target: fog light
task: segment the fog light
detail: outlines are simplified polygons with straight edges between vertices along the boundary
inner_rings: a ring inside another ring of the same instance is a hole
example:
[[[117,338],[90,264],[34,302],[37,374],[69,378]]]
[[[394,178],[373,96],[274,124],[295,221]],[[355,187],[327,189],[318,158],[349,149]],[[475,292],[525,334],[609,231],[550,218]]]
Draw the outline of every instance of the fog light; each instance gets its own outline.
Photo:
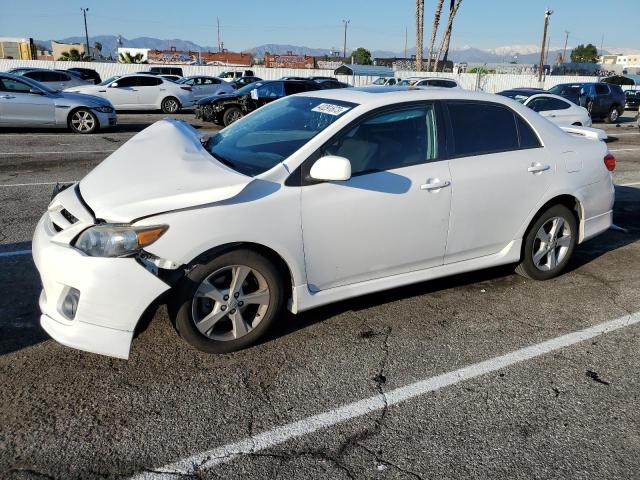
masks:
[[[70,287],[62,303],[61,308],[61,312],[64,316],[70,320],[74,319],[76,314],[79,301],[80,294],[79,290]]]

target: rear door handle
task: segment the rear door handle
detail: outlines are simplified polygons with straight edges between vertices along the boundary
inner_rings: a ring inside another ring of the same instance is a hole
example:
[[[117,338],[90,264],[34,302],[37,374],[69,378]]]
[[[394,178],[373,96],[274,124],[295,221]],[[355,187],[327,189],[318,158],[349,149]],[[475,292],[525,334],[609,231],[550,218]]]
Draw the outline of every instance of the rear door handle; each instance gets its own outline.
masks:
[[[437,179],[432,179],[434,180],[429,179],[426,184],[421,185],[420,188],[422,190],[426,190],[428,191],[435,190],[450,186],[451,182],[447,180],[443,181],[441,181]]]
[[[9,95],[0,95],[0,98],[3,99],[10,99],[15,98],[15,96]]]
[[[549,170],[551,168],[550,165],[534,164],[536,165],[533,165],[528,168],[528,172],[533,173],[538,173]]]

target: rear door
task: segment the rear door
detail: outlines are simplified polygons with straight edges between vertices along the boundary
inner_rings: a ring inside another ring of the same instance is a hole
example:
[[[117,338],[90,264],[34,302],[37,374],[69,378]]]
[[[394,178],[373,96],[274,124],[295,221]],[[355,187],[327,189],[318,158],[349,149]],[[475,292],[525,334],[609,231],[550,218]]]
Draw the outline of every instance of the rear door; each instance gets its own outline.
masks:
[[[164,93],[168,93],[164,85],[164,81],[162,78],[149,76],[138,76],[137,79],[138,101],[140,108],[147,108],[151,109],[155,108],[159,108]]]
[[[55,108],[54,99],[45,94],[30,93],[32,89],[30,85],[24,82],[4,77],[0,77],[0,123],[7,126],[47,125],[55,124]]]
[[[446,264],[498,253],[516,238],[518,231],[550,186],[556,168],[554,159],[550,157],[532,128],[522,117],[504,105],[487,102],[448,101],[447,105],[449,124],[447,143],[452,181],[452,196],[451,215],[445,260]]]

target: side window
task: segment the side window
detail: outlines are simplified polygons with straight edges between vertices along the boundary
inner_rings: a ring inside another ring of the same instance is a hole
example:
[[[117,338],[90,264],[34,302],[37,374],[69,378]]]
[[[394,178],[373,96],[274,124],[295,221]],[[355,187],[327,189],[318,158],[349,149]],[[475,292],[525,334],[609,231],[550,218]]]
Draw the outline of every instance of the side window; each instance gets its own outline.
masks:
[[[263,85],[257,89],[257,93],[259,98],[278,98],[284,96],[283,86],[283,82],[272,82]]]
[[[597,95],[604,95],[609,93],[609,89],[607,85],[601,84],[596,84],[595,87],[595,91]]]
[[[200,84],[200,79],[196,79],[192,78],[187,80],[183,83],[186,85],[190,85],[191,86]]]
[[[521,149],[535,148],[542,147],[538,137],[533,130],[523,118],[516,114],[515,114],[519,137],[519,144]]]
[[[117,83],[119,88],[122,87],[133,87],[137,85],[137,77],[133,76],[135,77],[130,77],[120,78],[116,80]]]
[[[33,71],[31,72],[27,72],[23,75],[26,77],[40,82],[49,81],[51,81],[46,79],[45,74],[46,72],[37,71]]]
[[[286,95],[291,95],[307,91],[308,90],[305,84],[301,82],[287,82],[286,81],[285,86]]]
[[[153,77],[149,77],[139,76],[141,77],[137,77],[137,85],[143,87],[151,86],[155,86],[159,85],[163,83],[163,81],[161,78]]]
[[[394,85],[396,84],[396,80],[395,79],[391,79],[388,81],[388,85]]]
[[[452,130],[454,147],[454,156],[464,156],[479,155],[519,149],[518,133],[514,113],[509,109],[501,105],[477,102],[448,102],[448,107]]]
[[[544,97],[540,97],[532,100],[527,104],[528,107],[537,112],[547,111],[554,110],[552,103],[550,98]]]
[[[324,148],[323,155],[335,155],[344,157],[350,160],[352,168],[352,175],[363,174],[369,172],[394,169],[427,162],[438,158],[435,107],[431,104],[413,107],[373,115]]]
[[[31,88],[28,84],[15,80],[7,78],[0,78],[0,91],[8,92],[21,93],[30,93]]]
[[[56,82],[57,81],[63,82],[71,80],[71,78],[69,75],[59,72],[49,72],[53,75],[53,79],[54,77]]]
[[[548,100],[552,110],[562,110],[570,108],[571,105],[567,102],[557,99],[553,98],[549,98]]]

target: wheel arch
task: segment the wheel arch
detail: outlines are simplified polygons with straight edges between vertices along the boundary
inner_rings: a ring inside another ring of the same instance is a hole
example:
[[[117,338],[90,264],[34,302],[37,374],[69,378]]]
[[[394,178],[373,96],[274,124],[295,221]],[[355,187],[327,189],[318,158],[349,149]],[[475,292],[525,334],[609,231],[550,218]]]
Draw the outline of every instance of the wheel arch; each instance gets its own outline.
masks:
[[[524,240],[532,227],[541,215],[548,209],[556,205],[562,205],[568,208],[573,214],[578,226],[579,234],[578,243],[582,242],[583,234],[584,206],[578,197],[570,194],[558,194],[545,202],[544,204],[539,207],[535,213],[530,219],[522,235],[521,258],[523,257],[525,244]]]
[[[290,265],[281,254],[269,246],[249,241],[243,241],[224,244],[214,247],[199,254],[188,263],[190,267],[225,253],[241,249],[248,249],[262,255],[271,261],[278,269],[283,277],[285,288],[285,299],[288,301],[294,301],[292,297],[295,280],[295,276]]]

